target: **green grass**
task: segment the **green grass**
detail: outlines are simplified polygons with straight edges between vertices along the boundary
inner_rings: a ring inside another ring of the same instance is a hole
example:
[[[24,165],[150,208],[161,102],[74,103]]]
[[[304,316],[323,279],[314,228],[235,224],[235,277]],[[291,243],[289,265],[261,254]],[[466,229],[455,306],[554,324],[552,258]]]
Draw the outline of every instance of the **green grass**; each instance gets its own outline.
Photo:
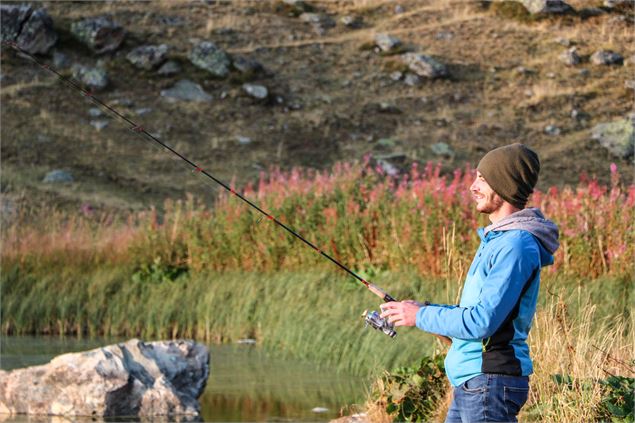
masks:
[[[361,314],[365,309],[377,309],[380,301],[355,280],[333,269],[308,269],[304,272],[255,273],[239,272],[184,274],[174,280],[135,278],[131,267],[69,268],[50,269],[45,273],[32,273],[16,266],[2,271],[2,327],[4,334],[53,333],[139,337],[146,339],[186,337],[208,342],[233,342],[242,338],[253,338],[269,349],[358,374],[374,373],[380,370],[415,363],[421,356],[444,350],[432,336],[411,328],[402,328],[395,340],[371,329],[364,329]],[[568,304],[571,315],[578,315],[583,304],[596,303],[598,316],[606,320],[620,315],[627,320],[633,295],[626,279],[608,278],[578,283],[546,277],[540,299],[544,303],[557,293]],[[384,272],[376,275],[373,281],[396,297],[452,303],[457,294],[459,284],[442,280],[427,280],[413,274]]]

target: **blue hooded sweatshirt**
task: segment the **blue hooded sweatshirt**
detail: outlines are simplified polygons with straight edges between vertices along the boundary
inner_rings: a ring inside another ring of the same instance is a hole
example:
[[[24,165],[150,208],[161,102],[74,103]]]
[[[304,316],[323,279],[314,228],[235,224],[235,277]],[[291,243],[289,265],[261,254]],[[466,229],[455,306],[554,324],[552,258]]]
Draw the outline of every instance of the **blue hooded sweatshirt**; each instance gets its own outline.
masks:
[[[456,387],[475,376],[486,373],[526,376],[534,372],[526,340],[535,312],[539,286],[541,267],[553,264],[553,254],[558,247],[558,227],[552,222],[546,219],[537,208],[529,208],[517,212],[487,227],[478,230],[481,242],[467,275],[459,306],[430,304],[419,309],[415,325],[422,330],[452,338],[452,345],[445,359],[445,369],[451,384]]]

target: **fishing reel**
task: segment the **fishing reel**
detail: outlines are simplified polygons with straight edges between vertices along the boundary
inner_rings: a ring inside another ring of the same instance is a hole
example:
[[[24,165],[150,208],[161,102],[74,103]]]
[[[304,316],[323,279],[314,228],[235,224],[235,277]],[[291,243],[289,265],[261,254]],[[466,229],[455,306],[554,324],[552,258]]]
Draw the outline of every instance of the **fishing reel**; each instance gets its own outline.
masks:
[[[366,324],[366,327],[370,326],[377,330],[381,331],[385,334],[393,338],[397,335],[393,324],[389,323],[387,319],[381,318],[379,313],[375,311],[371,311],[365,310],[362,316]]]

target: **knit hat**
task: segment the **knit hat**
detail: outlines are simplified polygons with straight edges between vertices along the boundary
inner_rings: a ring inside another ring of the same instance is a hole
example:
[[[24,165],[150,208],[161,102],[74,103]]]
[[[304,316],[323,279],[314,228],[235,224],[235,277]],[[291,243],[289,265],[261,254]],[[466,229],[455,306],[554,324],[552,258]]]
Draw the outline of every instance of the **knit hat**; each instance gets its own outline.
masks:
[[[509,145],[497,148],[487,153],[479,162],[477,169],[495,192],[507,202],[520,209],[524,208],[533,189],[537,182],[540,169],[540,162],[537,154],[527,146],[519,143]]]

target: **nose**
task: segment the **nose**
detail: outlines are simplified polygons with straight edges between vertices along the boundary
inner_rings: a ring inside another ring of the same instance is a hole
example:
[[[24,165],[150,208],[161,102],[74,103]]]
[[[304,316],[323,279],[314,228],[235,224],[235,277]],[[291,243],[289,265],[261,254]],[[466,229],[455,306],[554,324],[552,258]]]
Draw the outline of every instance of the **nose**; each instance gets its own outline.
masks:
[[[478,179],[475,179],[471,185],[470,187],[470,191],[472,192],[476,192],[478,191],[478,187],[477,185]]]

